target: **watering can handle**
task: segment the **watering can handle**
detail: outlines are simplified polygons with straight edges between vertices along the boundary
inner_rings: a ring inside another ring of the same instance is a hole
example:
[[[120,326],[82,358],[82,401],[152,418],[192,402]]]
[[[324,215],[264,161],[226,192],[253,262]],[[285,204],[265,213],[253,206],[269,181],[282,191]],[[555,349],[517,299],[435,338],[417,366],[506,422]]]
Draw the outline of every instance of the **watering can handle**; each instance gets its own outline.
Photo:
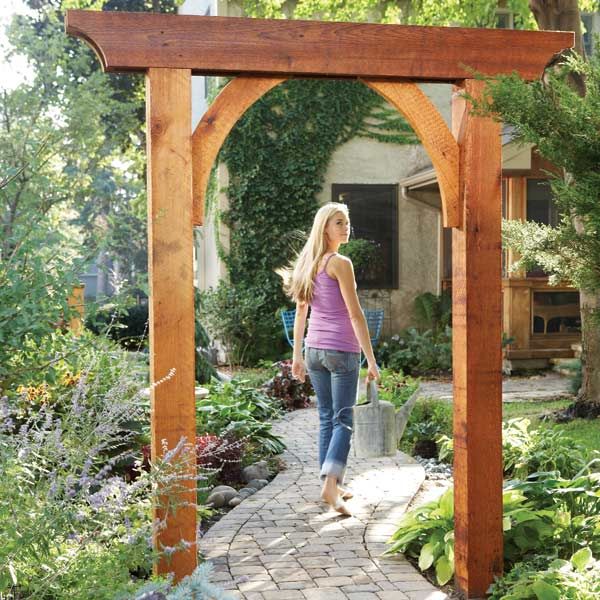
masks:
[[[367,403],[371,403],[375,406],[378,406],[378,394],[376,381],[374,379],[367,382]]]

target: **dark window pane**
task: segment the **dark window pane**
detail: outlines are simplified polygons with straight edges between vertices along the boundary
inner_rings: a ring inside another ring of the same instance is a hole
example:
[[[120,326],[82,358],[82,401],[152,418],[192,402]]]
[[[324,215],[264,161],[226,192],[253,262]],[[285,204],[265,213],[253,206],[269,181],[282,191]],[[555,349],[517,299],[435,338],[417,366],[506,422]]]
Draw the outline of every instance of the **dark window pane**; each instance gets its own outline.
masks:
[[[360,271],[355,268],[357,283],[361,288],[374,288],[389,289],[398,287],[398,236],[397,231],[398,209],[398,189],[396,185],[369,185],[347,184],[332,184],[332,201],[345,203],[349,208],[351,225],[353,230],[352,239],[363,239],[372,242],[376,249],[378,258],[371,268]]]
[[[558,211],[552,193],[549,181],[546,179],[527,179],[527,220],[547,225],[554,226],[558,225]],[[527,277],[543,277],[548,275],[540,267],[527,272]]]
[[[581,327],[579,297],[579,292],[534,292],[533,297],[533,333],[552,334],[572,334],[581,332]]]

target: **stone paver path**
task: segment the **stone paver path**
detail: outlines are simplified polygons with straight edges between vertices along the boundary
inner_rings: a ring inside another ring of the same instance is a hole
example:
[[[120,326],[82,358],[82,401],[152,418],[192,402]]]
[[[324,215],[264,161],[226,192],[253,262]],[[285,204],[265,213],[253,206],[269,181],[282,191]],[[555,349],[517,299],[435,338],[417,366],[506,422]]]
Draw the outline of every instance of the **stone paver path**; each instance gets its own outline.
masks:
[[[570,390],[570,379],[557,373],[547,373],[528,377],[503,377],[503,402],[538,401],[555,399],[574,396]],[[452,382],[424,381],[421,386],[420,397],[432,397],[452,401]]]
[[[282,457],[287,466],[272,482],[229,512],[208,531],[201,540],[200,547],[203,557],[216,565],[213,580],[239,598],[251,600],[441,600],[448,597],[433,586],[402,556],[380,557],[388,546],[384,543],[395,530],[399,520],[424,480],[424,469],[410,457],[399,452],[393,457],[374,459],[358,459],[350,455],[345,484],[355,495],[348,503],[354,514],[349,518],[329,509],[318,499],[321,486],[318,475],[317,443],[318,419],[315,407],[289,413],[273,424],[273,430],[284,438],[288,448]]]

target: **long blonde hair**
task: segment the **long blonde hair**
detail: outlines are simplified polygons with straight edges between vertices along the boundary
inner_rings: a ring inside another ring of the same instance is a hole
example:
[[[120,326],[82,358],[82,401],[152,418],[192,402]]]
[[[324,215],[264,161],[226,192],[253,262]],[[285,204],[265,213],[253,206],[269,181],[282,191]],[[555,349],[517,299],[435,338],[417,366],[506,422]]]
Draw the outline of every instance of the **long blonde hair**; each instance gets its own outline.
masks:
[[[320,207],[315,216],[309,237],[304,246],[296,258],[287,268],[281,268],[276,271],[284,279],[284,290],[289,297],[298,302],[304,303],[312,301],[313,281],[320,263],[328,248],[325,229],[329,221],[336,213],[341,212],[348,218],[348,207],[341,203],[331,202]]]

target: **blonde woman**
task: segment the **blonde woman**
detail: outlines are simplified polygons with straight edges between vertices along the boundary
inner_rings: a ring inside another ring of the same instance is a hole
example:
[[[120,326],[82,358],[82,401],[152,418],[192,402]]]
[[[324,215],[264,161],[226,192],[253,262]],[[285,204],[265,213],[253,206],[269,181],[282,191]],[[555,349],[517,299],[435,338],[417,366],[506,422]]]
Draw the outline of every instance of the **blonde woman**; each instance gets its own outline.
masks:
[[[349,242],[350,225],[347,206],[340,203],[328,203],[320,208],[316,214],[308,240],[289,270],[282,270],[286,292],[296,303],[292,375],[303,382],[307,370],[316,393],[319,417],[319,455],[320,477],[323,482],[321,499],[342,514],[351,515],[344,501],[353,495],[342,488],[350,445],[353,421],[353,408],[356,403],[361,347],[368,362],[367,381],[379,377],[366,321],[358,300],[352,262],[338,253],[340,245]],[[302,345],[309,306],[311,311],[306,339],[305,363],[302,356]]]

